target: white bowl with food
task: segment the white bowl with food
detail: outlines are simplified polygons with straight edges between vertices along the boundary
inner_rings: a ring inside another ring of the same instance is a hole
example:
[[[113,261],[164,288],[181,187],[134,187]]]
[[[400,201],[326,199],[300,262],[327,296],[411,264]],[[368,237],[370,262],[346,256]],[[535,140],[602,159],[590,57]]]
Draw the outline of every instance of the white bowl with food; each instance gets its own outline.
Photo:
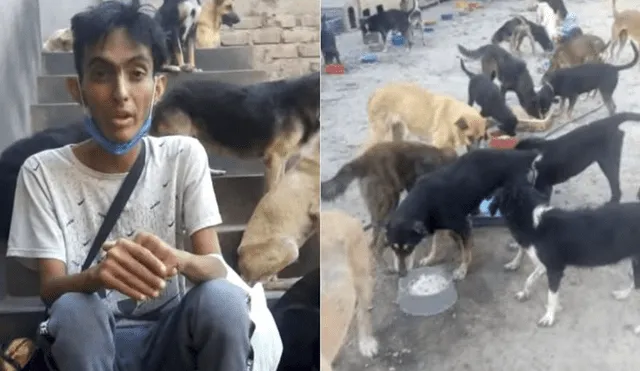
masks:
[[[457,293],[451,275],[444,265],[437,266],[422,267],[409,271],[405,277],[400,277],[398,284],[398,293],[397,302],[400,307],[405,313],[417,316],[432,316],[443,312],[450,308],[457,300]]]

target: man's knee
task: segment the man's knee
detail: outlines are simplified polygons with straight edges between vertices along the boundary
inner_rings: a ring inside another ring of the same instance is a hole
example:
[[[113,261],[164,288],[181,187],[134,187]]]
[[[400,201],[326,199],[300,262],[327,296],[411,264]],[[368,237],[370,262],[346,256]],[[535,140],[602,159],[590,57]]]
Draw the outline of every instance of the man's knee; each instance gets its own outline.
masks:
[[[95,331],[97,327],[102,327],[111,321],[111,316],[108,309],[96,294],[70,293],[66,293],[56,300],[51,307],[51,313],[49,325],[52,335],[60,331],[64,331],[67,329],[73,329],[76,331],[80,329],[87,329],[87,331]]]
[[[202,283],[190,290],[185,300],[189,301],[188,305],[196,305],[197,321],[201,326],[214,327],[210,330],[225,332],[230,331],[234,333],[241,333],[248,332],[250,327],[249,308],[249,296],[244,290],[224,279],[217,279]]]

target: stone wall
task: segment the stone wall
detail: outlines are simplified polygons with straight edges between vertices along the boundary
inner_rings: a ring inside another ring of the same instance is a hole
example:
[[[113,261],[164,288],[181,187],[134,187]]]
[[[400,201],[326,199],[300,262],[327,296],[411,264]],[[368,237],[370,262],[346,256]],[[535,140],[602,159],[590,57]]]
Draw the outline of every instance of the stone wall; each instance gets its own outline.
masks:
[[[267,71],[272,79],[297,76],[312,71],[318,71],[320,67],[320,2],[316,0],[235,0],[234,5],[235,11],[241,16],[241,22],[230,29],[224,27],[221,37],[222,45],[227,46],[254,45],[255,68]]]

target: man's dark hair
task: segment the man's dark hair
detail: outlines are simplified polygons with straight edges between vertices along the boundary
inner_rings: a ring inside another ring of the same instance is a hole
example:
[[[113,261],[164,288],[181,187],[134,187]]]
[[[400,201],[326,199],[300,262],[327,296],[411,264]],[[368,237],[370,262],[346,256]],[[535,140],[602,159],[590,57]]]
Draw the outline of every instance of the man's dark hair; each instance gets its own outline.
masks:
[[[152,7],[141,6],[139,0],[134,0],[128,5],[119,1],[107,1],[73,16],[71,20],[71,28],[74,40],[73,47],[75,68],[80,79],[83,79],[83,69],[84,55],[87,49],[99,43],[114,30],[120,28],[125,28],[131,38],[135,41],[150,48],[153,61],[153,73],[160,71],[167,58],[168,54],[165,34],[160,25],[155,21],[151,15],[145,12],[145,7],[153,11]]]

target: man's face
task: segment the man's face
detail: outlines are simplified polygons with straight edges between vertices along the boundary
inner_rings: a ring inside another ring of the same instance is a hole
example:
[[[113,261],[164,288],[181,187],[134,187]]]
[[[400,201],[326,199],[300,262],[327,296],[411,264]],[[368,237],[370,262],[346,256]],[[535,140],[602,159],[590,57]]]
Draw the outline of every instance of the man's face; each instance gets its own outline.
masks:
[[[136,42],[130,38],[125,29],[116,29],[101,42],[85,51],[83,70],[84,72],[81,84],[84,103],[88,108],[95,122],[105,137],[116,142],[126,142],[132,139],[138,132],[149,114],[155,91],[155,99],[159,99],[166,82],[164,77],[158,79],[158,84],[154,84],[152,55],[149,48]],[[73,83],[69,83],[69,88],[76,101],[81,102],[79,93]]]

